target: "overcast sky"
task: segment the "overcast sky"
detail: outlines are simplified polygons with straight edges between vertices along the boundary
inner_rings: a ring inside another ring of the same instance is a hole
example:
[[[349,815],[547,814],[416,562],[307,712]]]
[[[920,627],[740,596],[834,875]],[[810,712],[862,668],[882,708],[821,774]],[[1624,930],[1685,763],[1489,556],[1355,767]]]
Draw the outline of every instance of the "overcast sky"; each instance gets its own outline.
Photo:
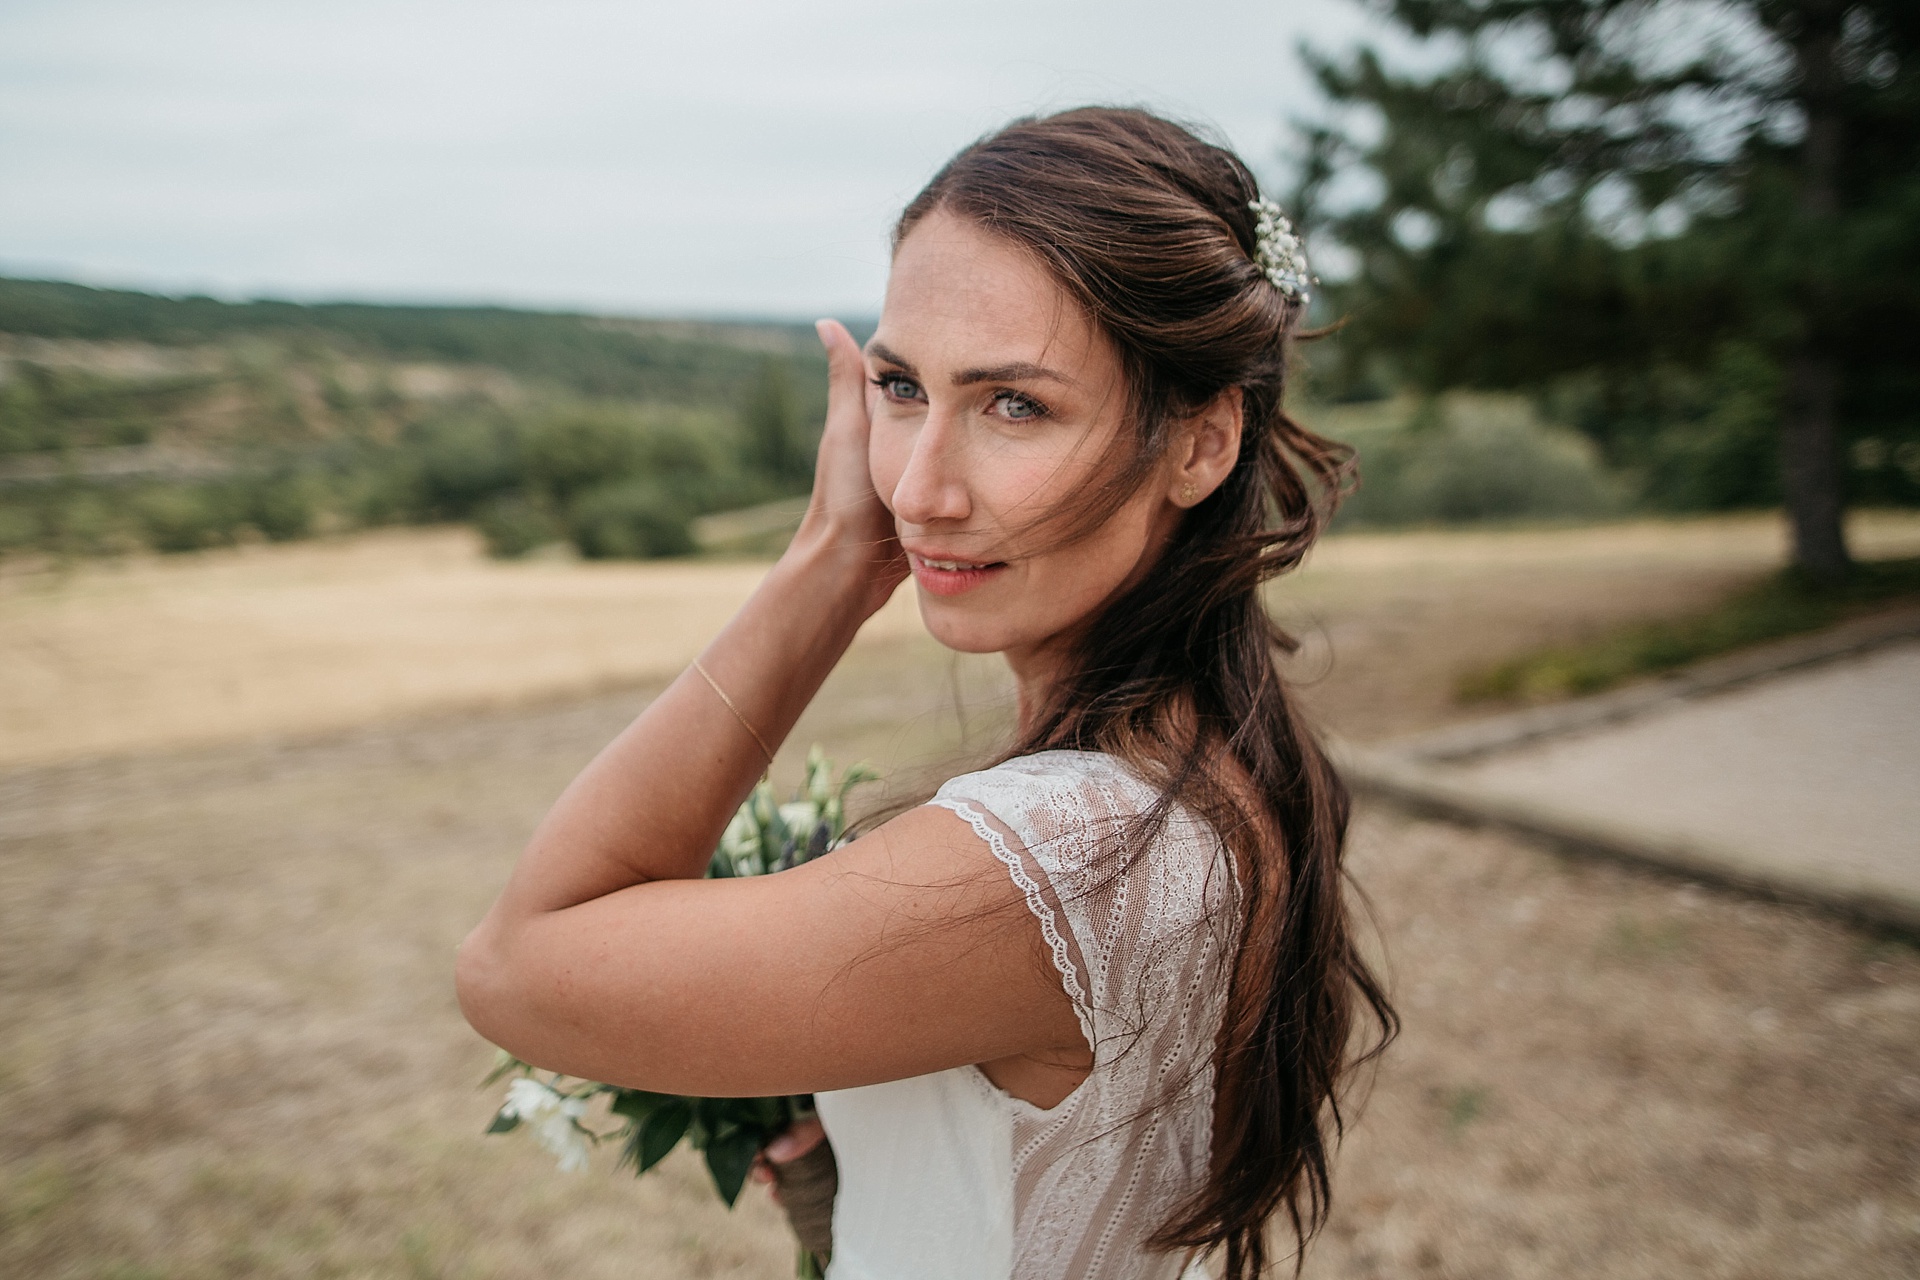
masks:
[[[5,0],[0,5],[0,272],[228,296],[492,301],[653,314],[807,316],[877,311],[889,218],[955,148],[1015,114],[1094,101],[1140,102],[1218,127],[1256,168],[1269,173],[1285,120],[1314,101],[1293,50],[1300,38],[1337,50],[1370,29],[1350,0],[973,0],[937,5],[904,0],[378,0]]]

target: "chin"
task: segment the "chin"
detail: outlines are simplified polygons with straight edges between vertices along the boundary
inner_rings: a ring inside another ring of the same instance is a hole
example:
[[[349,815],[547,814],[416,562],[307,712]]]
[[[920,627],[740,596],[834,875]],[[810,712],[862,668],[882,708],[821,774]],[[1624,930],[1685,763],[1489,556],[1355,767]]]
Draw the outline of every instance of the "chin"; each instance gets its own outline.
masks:
[[[922,621],[930,635],[946,648],[957,652],[982,654],[1001,652],[1018,644],[1021,638],[1014,635],[1001,619],[954,607],[952,603],[932,597],[922,590],[918,600]]]

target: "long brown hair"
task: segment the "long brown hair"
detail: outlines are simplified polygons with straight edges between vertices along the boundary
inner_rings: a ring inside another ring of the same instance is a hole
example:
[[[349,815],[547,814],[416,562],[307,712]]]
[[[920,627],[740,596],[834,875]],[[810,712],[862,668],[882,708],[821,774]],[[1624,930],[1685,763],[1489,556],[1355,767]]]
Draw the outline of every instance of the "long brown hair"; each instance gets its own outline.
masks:
[[[1227,1280],[1249,1280],[1266,1270],[1268,1220],[1284,1211],[1301,1254],[1328,1214],[1330,1152],[1342,1129],[1341,1092],[1348,1073],[1395,1034],[1397,1018],[1355,943],[1340,864],[1349,812],[1349,794],[1291,703],[1277,660],[1297,646],[1262,607],[1262,584],[1297,565],[1328,519],[1351,470],[1350,451],[1301,427],[1282,408],[1291,336],[1303,306],[1274,287],[1254,262],[1257,182],[1236,155],[1144,110],[1090,108],[1018,121],[961,151],[902,212],[895,244],[935,209],[964,217],[1034,254],[1119,350],[1134,431],[1084,515],[1094,519],[1137,488],[1190,417],[1234,387],[1242,394],[1243,436],[1237,464],[1221,487],[1190,510],[1151,571],[1092,620],[1050,702],[1025,728],[1009,756],[1061,747],[1109,752],[1160,783],[1159,814],[1180,803],[1207,819],[1234,853],[1244,907],[1216,1058],[1211,1162],[1207,1181],[1152,1237],[1154,1247],[1224,1252]],[[1356,1036],[1365,1013],[1380,1032],[1367,1047]]]

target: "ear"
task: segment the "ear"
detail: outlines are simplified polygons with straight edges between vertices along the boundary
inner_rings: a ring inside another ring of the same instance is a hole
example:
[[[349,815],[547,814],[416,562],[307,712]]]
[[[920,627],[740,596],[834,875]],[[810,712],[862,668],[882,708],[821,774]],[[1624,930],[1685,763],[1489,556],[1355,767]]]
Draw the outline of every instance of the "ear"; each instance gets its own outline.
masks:
[[[1169,479],[1168,500],[1180,508],[1190,508],[1202,501],[1224,482],[1238,459],[1243,428],[1243,399],[1241,387],[1228,389],[1187,422],[1185,441],[1176,446],[1173,455],[1176,464]]]

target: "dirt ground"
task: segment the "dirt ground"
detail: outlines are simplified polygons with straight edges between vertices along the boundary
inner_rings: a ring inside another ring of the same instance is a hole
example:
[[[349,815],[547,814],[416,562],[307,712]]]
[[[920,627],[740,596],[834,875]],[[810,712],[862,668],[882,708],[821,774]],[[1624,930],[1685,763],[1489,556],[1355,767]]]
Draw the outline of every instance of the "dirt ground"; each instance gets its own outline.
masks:
[[[565,1177],[527,1140],[479,1136],[498,1098],[477,1086],[491,1053],[460,1021],[448,984],[451,955],[552,796],[648,696],[644,665],[613,644],[654,645],[670,612],[686,629],[645,661],[677,665],[752,567],[632,567],[526,566],[541,591],[479,585],[456,607],[418,591],[434,562],[471,584],[507,581],[462,564],[447,534],[252,552],[0,585],[0,809],[0,1276],[137,1279],[218,1277],[778,1277],[792,1273],[780,1222],[755,1190],[729,1215],[683,1157],[637,1183],[603,1155],[591,1174]],[[1338,1165],[1335,1219],[1306,1266],[1311,1277],[1906,1277],[1920,1272],[1920,950],[1830,920],[1622,868],[1574,861],[1505,837],[1363,810],[1351,862],[1374,905],[1407,1030],[1386,1061]],[[1778,542],[1761,521],[1718,521],[1573,530],[1335,540],[1275,602],[1310,638],[1299,666],[1319,716],[1350,737],[1376,738],[1456,716],[1446,690],[1458,666],[1700,599],[1766,567]],[[887,765],[900,787],[990,743],[1008,708],[990,660],[954,660],[911,627],[870,634],[794,736]],[[197,703],[222,668],[258,675],[257,697],[225,720]],[[1920,551],[1920,521],[1885,520],[1863,531],[1881,555]],[[514,646],[566,646],[578,631],[591,639],[516,686]],[[354,704],[360,728],[325,713],[354,674],[379,691]],[[131,728],[74,693],[99,679]],[[468,655],[460,682],[404,668]],[[361,584],[330,552],[386,564]],[[370,639],[348,624],[353,607],[388,620]],[[43,732],[15,734],[13,717],[37,706]],[[276,628],[286,599],[313,606]],[[467,687],[494,705],[457,711]]]
[[[545,559],[508,563],[485,560],[469,529],[391,530],[326,541],[89,564],[67,574],[0,572],[0,767],[343,729],[373,721],[587,695],[669,676],[684,666],[752,588],[765,566],[755,562],[598,563]],[[1340,535],[1318,548],[1304,571],[1274,587],[1275,606],[1307,642],[1298,673],[1322,713],[1350,737],[1366,739],[1458,715],[1447,697],[1453,672],[1550,640],[1564,640],[1622,619],[1691,608],[1780,562],[1784,549],[1778,520],[1753,517],[1483,533],[1440,532]],[[1853,537],[1861,555],[1920,555],[1920,517],[1870,512],[1854,520]],[[907,591],[866,628],[870,641],[923,635]]]

